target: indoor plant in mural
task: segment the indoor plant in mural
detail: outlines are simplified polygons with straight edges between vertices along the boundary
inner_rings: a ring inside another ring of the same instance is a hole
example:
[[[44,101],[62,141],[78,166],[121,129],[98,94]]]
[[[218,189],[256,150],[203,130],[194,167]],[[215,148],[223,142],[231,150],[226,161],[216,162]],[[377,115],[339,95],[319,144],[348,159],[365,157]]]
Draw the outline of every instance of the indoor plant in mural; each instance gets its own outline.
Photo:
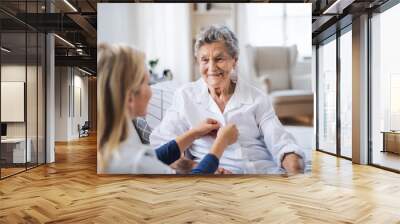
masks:
[[[156,68],[159,62],[159,58],[155,58],[157,59],[149,60],[149,64],[150,70],[149,68],[150,76],[150,84],[154,84],[158,82],[169,80],[172,80],[172,71],[171,73],[170,69],[164,69],[161,75],[156,72]]]

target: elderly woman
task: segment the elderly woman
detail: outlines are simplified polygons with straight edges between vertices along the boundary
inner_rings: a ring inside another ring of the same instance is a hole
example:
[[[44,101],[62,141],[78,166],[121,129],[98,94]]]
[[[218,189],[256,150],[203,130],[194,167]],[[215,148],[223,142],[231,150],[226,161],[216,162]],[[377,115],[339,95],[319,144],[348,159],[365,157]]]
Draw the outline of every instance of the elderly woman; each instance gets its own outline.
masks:
[[[220,160],[220,166],[235,173],[243,174],[280,173],[285,170],[289,173],[297,173],[303,170],[304,164],[304,152],[296,143],[294,137],[285,130],[276,116],[267,94],[244,82],[240,77],[235,75],[239,56],[238,41],[234,33],[224,26],[210,26],[198,36],[195,45],[195,55],[200,68],[201,78],[195,82],[186,84],[175,92],[174,100],[161,123],[153,132],[150,137],[150,141],[153,146],[158,146],[188,130],[207,118],[212,118],[218,121],[221,126],[231,123],[235,123],[239,131],[239,137],[237,141],[226,149]],[[194,141],[191,147],[190,152],[194,160],[198,162],[208,153],[210,147],[215,140],[212,136],[208,135]]]

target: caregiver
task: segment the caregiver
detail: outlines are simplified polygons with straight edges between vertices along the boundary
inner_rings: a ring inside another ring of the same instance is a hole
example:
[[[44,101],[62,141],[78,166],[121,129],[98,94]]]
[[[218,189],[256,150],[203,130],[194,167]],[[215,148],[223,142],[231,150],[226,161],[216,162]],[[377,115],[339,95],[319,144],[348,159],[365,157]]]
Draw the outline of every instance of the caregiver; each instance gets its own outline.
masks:
[[[217,170],[219,159],[227,146],[237,140],[238,132],[234,124],[221,128],[217,121],[210,119],[205,119],[193,128],[175,137],[155,150],[146,145],[142,144],[132,121],[135,117],[146,115],[147,107],[152,94],[148,83],[149,75],[145,65],[145,55],[139,51],[127,46],[101,44],[98,48],[98,138],[98,173],[137,174],[165,174],[176,173],[168,165],[181,158],[184,152],[192,143],[196,139],[218,130],[216,140],[202,160],[190,173],[213,173]]]

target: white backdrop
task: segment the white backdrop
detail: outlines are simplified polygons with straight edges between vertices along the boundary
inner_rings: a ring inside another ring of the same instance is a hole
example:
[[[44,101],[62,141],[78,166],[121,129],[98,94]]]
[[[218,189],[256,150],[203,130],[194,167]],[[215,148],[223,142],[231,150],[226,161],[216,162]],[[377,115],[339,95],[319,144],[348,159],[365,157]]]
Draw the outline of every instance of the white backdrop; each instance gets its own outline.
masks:
[[[24,95],[25,91],[24,86],[24,82],[1,82],[1,122],[24,122],[24,99],[25,99]]]
[[[138,3],[134,4],[124,3],[98,3],[98,43],[121,43],[136,47],[146,53],[147,61],[152,59],[159,58],[159,62],[156,71],[160,72],[165,69],[170,69],[174,75],[174,80],[182,83],[190,81],[192,65],[191,44],[191,32],[190,9],[189,4],[158,4]]]

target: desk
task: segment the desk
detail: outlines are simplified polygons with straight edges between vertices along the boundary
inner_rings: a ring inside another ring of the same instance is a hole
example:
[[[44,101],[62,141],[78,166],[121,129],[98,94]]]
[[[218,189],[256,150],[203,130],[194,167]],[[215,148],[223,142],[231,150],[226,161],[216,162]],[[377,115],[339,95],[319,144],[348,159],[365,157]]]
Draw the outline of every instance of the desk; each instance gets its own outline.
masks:
[[[384,131],[380,133],[383,133],[383,148],[382,152],[390,152],[398,154],[400,154],[400,131]]]
[[[28,138],[26,142],[28,143],[26,149],[27,149],[25,153],[25,138],[7,138],[5,139],[1,139],[1,159],[6,161],[4,162],[7,163],[20,163],[31,162],[31,148],[32,142],[30,138]]]

